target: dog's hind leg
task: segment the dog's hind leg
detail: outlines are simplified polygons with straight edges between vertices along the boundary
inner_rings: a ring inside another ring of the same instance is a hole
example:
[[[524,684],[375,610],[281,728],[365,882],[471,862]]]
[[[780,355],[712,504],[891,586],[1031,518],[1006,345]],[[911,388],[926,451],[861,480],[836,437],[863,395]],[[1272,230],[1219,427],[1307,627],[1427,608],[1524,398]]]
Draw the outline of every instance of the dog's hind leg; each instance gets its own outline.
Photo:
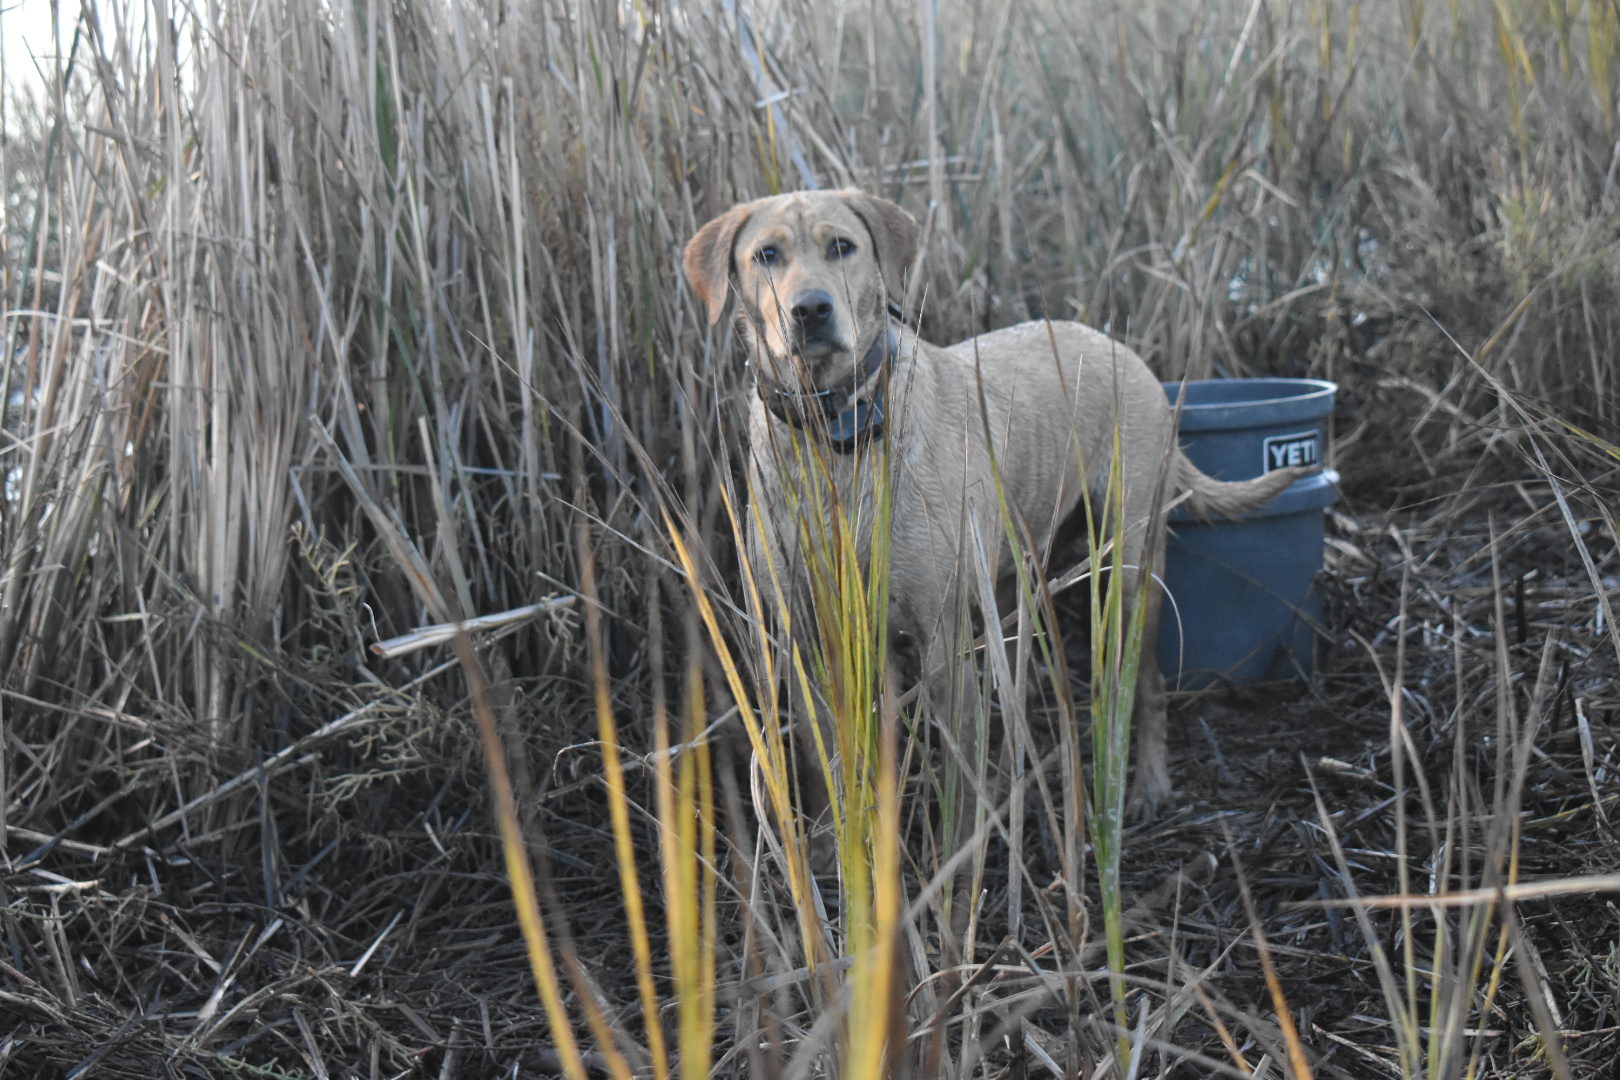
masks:
[[[1152,545],[1139,545],[1152,555],[1145,563],[1138,555],[1127,572],[1125,615],[1129,627],[1139,603],[1147,605],[1141,639],[1132,711],[1135,769],[1127,801],[1128,816],[1138,819],[1151,815],[1171,794],[1168,754],[1167,696],[1164,678],[1158,662],[1157,641],[1164,592],[1155,576],[1161,575],[1165,552],[1165,535],[1161,526]]]

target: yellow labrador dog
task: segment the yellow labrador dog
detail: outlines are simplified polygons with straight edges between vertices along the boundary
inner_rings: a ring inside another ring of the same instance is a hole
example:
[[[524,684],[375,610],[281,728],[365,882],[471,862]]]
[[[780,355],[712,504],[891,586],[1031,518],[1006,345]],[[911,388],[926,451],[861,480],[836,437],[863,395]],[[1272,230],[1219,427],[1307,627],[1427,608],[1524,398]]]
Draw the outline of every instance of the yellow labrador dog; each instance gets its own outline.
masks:
[[[749,417],[751,482],[758,507],[748,556],[765,591],[770,573],[804,576],[800,547],[803,504],[795,493],[806,439],[819,441],[835,487],[848,505],[871,506],[880,457],[871,450],[882,439],[891,472],[889,629],[919,643],[924,672],[940,672],[966,648],[959,603],[972,598],[986,560],[993,575],[1010,563],[1000,499],[1044,549],[1086,496],[1102,499],[1118,442],[1124,493],[1125,565],[1163,566],[1163,504],[1178,497],[1205,516],[1231,516],[1259,506],[1307,470],[1280,470],[1245,482],[1217,482],[1192,465],[1176,445],[1173,411],[1157,378],[1136,354],[1098,331],[1072,322],[1032,322],[985,334],[947,348],[925,342],[895,317],[891,297],[916,256],[919,234],[915,219],[894,203],[855,190],[784,194],[736,206],[703,227],[685,248],[684,269],[713,326],[734,296],[757,380]],[[1166,744],[1165,689],[1155,656],[1160,590],[1149,588],[1146,635],[1132,719],[1138,742],[1131,801],[1135,813],[1149,812],[1170,793]],[[871,540],[857,537],[864,561]],[[802,592],[792,610],[809,610]],[[1127,582],[1126,605],[1139,600]]]

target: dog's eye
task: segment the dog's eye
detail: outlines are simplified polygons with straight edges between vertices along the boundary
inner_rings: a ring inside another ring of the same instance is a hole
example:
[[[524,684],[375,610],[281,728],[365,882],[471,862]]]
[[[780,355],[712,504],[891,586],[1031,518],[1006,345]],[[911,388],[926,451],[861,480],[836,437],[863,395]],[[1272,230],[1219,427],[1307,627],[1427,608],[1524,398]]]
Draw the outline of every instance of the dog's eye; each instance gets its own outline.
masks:
[[[828,259],[843,259],[857,250],[854,243],[844,238],[836,238],[829,243],[827,253]]]
[[[773,265],[780,261],[780,253],[777,247],[770,244],[757,250],[753,256],[755,262],[762,265]]]

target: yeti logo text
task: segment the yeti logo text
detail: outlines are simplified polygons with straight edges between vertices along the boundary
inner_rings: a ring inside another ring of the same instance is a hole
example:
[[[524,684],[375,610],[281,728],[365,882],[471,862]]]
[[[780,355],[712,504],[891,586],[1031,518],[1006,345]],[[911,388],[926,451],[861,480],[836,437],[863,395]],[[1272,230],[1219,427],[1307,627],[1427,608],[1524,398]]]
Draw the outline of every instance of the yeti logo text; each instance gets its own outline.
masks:
[[[1265,439],[1263,445],[1263,471],[1268,472],[1277,469],[1293,466],[1315,466],[1320,464],[1319,434],[1314,430],[1301,433],[1273,436]]]

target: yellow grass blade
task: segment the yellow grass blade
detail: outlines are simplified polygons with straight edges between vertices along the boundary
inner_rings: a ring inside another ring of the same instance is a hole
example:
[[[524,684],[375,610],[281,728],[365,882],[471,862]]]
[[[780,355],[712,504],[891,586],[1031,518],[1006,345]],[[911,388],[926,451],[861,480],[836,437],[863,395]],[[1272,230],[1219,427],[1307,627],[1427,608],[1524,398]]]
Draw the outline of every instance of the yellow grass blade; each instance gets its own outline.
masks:
[[[680,566],[692,585],[691,592],[710,637],[754,752],[764,766],[762,771],[771,808],[781,829],[791,895],[795,901],[807,961],[814,970],[821,960],[815,910],[809,894],[811,887],[808,862],[789,785],[788,764],[778,725],[771,725],[768,735],[754,710],[741,671],[719,626],[712,603],[700,585],[696,567],[685,542],[668,513],[662,515]]]
[[[653,980],[654,962],[637,867],[637,854],[630,824],[629,804],[606,663],[606,648],[597,596],[594,557],[582,528],[579,542],[585,610],[600,747],[602,752],[606,792],[628,930],[635,963],[638,991],[655,1080],[668,1080],[669,1063]],[[669,902],[673,903],[685,893],[676,893]]]
[[[534,886],[533,870],[522,836],[514,792],[493,710],[489,706],[486,682],[468,636],[464,632],[455,636],[453,645],[466,675],[493,792],[503,857],[530,965],[566,1075],[572,1080],[589,1079],[563,998],[562,990],[546,929],[543,913]],[[630,1071],[620,1056],[614,1074],[628,1080]],[[618,1057],[610,1041],[603,1049],[609,1055]]]

